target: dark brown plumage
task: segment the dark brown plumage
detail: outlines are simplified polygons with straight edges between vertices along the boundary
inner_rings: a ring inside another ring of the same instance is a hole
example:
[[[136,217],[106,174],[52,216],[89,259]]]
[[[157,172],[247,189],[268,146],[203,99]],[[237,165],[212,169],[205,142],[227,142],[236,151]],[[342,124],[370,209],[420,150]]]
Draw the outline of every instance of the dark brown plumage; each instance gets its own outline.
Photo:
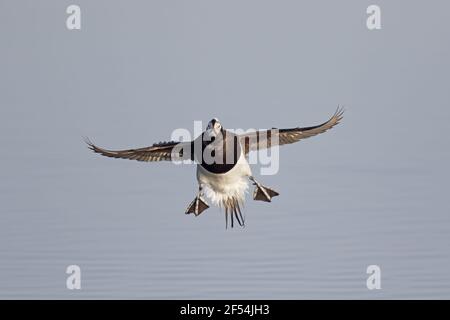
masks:
[[[325,132],[338,124],[343,117],[343,108],[338,108],[333,116],[327,121],[319,125],[310,127],[283,129],[278,129],[262,130],[237,136],[238,140],[241,144],[246,155],[251,151],[255,151],[272,147],[278,145],[290,144]],[[122,150],[109,150],[101,148],[93,144],[87,137],[85,140],[89,148],[95,152],[108,157],[150,162],[159,161],[184,160],[189,159],[194,160],[194,149],[195,142],[177,142],[173,141],[156,143],[151,146],[141,148]],[[198,151],[199,153],[195,159],[196,161],[202,157],[204,148],[200,147]],[[204,143],[201,138],[197,138],[200,146]],[[234,137],[234,133],[224,135],[224,137],[229,135]],[[225,163],[218,166],[230,166]]]
[[[173,159],[172,153],[177,146],[177,152],[176,156],[182,157],[182,153],[183,147],[188,145],[190,148],[191,142],[186,143],[173,141],[156,143],[149,147],[139,148],[135,149],[119,150],[109,150],[101,148],[93,144],[90,140],[86,138],[85,140],[91,150],[104,156],[115,158],[119,158],[126,159],[149,162],[156,161],[169,161]]]
[[[299,128],[301,127],[286,129],[278,129],[274,128],[269,130],[262,130],[240,135],[240,141],[247,155],[250,151],[254,151],[269,148],[275,145],[281,145],[295,143],[302,139],[305,139],[325,132],[338,124],[343,117],[344,110],[342,108],[338,108],[333,116],[328,121],[316,126],[307,127]]]

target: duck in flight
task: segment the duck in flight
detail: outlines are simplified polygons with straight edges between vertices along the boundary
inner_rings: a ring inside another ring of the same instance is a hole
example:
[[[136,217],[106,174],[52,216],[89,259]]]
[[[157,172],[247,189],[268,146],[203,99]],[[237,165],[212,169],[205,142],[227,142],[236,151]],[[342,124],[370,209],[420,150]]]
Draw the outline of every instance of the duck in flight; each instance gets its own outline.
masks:
[[[244,202],[249,182],[254,185],[253,199],[267,202],[271,202],[272,198],[280,194],[276,191],[259,183],[253,176],[247,159],[249,152],[270,148],[276,145],[290,144],[325,132],[339,123],[343,117],[343,109],[339,107],[329,120],[319,125],[307,127],[300,127],[285,129],[275,129],[262,130],[241,134],[236,134],[224,128],[218,119],[214,118],[208,124],[206,130],[193,141],[179,142],[172,141],[156,143],[148,147],[114,151],[101,148],[93,144],[90,140],[86,139],[89,148],[93,151],[107,157],[127,159],[147,162],[162,161],[191,160],[197,164],[198,193],[184,213],[198,215],[210,207],[205,200],[205,195],[216,205],[225,209],[226,227],[230,219],[232,228],[234,224],[234,218],[240,226],[244,226],[244,217],[240,207]]]

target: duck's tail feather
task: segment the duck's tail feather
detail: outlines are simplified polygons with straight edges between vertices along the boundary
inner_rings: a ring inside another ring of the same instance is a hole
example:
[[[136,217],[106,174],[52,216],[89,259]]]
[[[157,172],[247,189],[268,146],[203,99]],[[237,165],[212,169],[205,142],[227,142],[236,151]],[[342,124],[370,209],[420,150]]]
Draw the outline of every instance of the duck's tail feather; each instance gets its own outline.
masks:
[[[234,198],[231,198],[221,204],[225,209],[226,228],[228,228],[228,215],[230,216],[231,228],[235,227],[234,226],[234,218],[236,218],[237,223],[242,227],[246,226],[245,225],[245,218],[240,208],[240,204],[238,199]]]

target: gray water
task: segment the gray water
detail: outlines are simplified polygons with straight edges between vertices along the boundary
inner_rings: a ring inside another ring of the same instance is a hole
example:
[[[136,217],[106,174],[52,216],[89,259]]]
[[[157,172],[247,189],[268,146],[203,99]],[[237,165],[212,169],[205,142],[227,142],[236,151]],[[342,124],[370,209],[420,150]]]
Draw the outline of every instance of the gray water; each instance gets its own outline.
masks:
[[[0,298],[200,298],[239,299],[243,298],[290,299],[333,298],[450,298],[450,209],[448,193],[450,153],[449,142],[450,7],[447,1],[376,1],[382,11],[382,30],[370,31],[365,27],[366,9],[373,1],[180,1],[77,1],[82,11],[82,30],[69,32],[65,25],[67,1],[19,1],[0,1]],[[245,208],[246,227],[225,230],[224,212],[213,206],[198,217],[183,214],[197,190],[194,165],[176,166],[170,163],[144,163],[100,157],[88,151],[81,137],[88,136],[101,146],[117,149],[149,145],[168,138],[175,127],[193,130],[193,121],[218,117],[227,128],[312,126],[327,119],[339,104],[347,107],[343,123],[324,134],[281,149],[279,174],[261,177],[257,166],[253,169],[261,182],[281,193],[272,203],[254,202],[249,194]],[[81,290],[66,289],[66,266],[74,264],[81,267]],[[381,267],[381,290],[366,289],[366,267],[375,264]]]

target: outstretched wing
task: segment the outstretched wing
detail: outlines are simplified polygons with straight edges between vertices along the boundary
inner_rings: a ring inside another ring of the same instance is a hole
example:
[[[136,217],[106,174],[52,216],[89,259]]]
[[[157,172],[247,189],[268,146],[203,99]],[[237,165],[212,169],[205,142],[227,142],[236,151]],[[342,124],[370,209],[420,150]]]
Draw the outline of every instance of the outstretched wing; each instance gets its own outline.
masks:
[[[150,162],[155,161],[185,160],[186,158],[190,159],[190,152],[185,152],[190,150],[192,142],[177,142],[173,141],[156,143],[151,146],[142,148],[122,150],[109,150],[101,148],[93,144],[89,139],[85,139],[86,142],[91,150],[104,156],[110,157]]]
[[[246,155],[251,151],[256,151],[262,149],[269,148],[275,145],[281,145],[294,143],[302,139],[308,138],[319,134],[325,132],[338,124],[343,117],[344,110],[342,108],[338,108],[332,117],[327,121],[319,125],[300,128],[278,129],[274,128],[269,130],[264,130],[243,134],[239,136],[240,141]]]

